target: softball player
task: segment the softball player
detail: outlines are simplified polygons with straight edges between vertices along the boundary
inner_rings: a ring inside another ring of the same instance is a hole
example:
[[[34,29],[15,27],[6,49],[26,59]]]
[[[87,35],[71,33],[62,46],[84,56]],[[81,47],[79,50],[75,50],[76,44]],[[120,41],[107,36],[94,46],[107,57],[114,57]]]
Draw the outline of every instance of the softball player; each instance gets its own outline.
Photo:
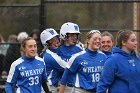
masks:
[[[69,22],[66,22],[68,23],[64,23],[61,27],[60,32],[60,37],[62,41],[62,45],[60,47],[60,54],[63,60],[66,60],[64,61],[68,62],[72,55],[81,51],[82,51],[82,47],[81,49],[80,45],[77,44],[78,36],[80,34],[79,27],[77,24]]]
[[[60,37],[62,41],[61,40],[62,45],[60,47],[60,52],[59,54],[64,61],[68,62],[69,60],[72,56],[72,55],[77,53],[81,51],[82,51],[82,49],[78,43],[77,45],[78,37],[79,33],[80,35],[79,26],[77,24],[69,22],[66,23],[65,23],[61,26],[60,33]],[[69,82],[68,80],[67,85],[65,93],[71,93],[73,91],[72,88],[73,87],[72,80],[71,76],[69,76]]]
[[[37,48],[36,41],[30,37],[27,38],[22,41],[21,48],[23,49],[24,55],[22,56],[18,59],[12,63],[9,73],[6,83],[5,90],[6,88],[6,93],[14,93],[12,92],[12,88],[15,84],[17,88],[16,89],[16,93],[41,93],[41,87],[43,83],[46,83],[47,77],[46,75],[45,64],[42,58],[41,58],[37,56],[35,56],[37,52]]]
[[[140,79],[139,81],[140,75],[140,57],[135,51],[135,50],[137,46],[137,39],[135,33],[132,31],[122,31],[118,34],[117,39],[117,46],[119,47],[114,48],[113,54],[106,60],[100,81],[99,81],[97,89],[97,93],[106,93],[107,88],[108,89],[108,93],[140,93]]]
[[[83,51],[76,54],[71,57],[66,67],[66,69],[62,77],[60,89],[60,93],[65,93],[65,86],[67,82],[70,75],[72,75],[73,80],[75,89],[75,93],[94,93],[96,92],[96,88],[98,81],[99,81],[101,72],[103,68],[104,62],[106,59],[106,58],[105,54],[99,51],[98,50],[100,46],[101,35],[99,31],[97,30],[93,30],[89,32],[87,36],[87,40],[86,42],[87,48]]]
[[[66,62],[64,60],[63,61],[59,55],[58,57],[60,42],[59,36],[55,30],[51,28],[49,28],[45,30],[41,33],[40,37],[41,41],[45,48],[46,47],[47,47],[46,51],[44,53],[43,57],[46,64],[46,70],[48,78],[48,84],[49,90],[53,93],[57,93],[58,88],[60,80],[64,71],[65,66],[66,68]]]

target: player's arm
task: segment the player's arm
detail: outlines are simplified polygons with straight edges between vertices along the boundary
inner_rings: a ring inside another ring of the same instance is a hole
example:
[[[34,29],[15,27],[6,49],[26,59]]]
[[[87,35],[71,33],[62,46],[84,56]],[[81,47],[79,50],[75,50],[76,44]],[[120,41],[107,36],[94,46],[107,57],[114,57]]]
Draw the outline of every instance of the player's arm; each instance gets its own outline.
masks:
[[[6,82],[5,89],[6,93],[15,93],[15,89],[16,85],[11,83]]]
[[[64,93],[65,87],[66,86],[61,84],[60,86],[59,93]]]
[[[51,93],[49,90],[49,89],[46,82],[43,82],[42,84],[43,90],[44,88],[45,93]]]
[[[45,62],[43,62],[44,64],[44,68],[42,76],[43,80],[42,82],[42,86],[45,92],[46,93],[51,93],[49,90],[48,86],[47,85],[47,76],[46,72],[47,74],[46,69]]]
[[[60,90],[59,88],[59,93],[64,93],[65,87],[69,77],[71,74],[70,70],[66,68],[63,74],[61,81]]]
[[[107,90],[114,80],[115,75],[116,71],[115,73],[116,69],[116,66],[114,65],[116,65],[114,61],[114,59],[113,61],[110,57],[110,59],[106,59],[108,60],[105,62],[104,68],[101,75],[101,78],[98,83],[97,88],[97,93],[107,93]]]
[[[6,83],[5,88],[6,93],[14,93],[11,91],[15,90],[12,88],[15,88],[14,85],[15,87],[18,75],[18,70],[16,69],[16,65],[17,64],[13,63],[10,68],[9,75],[8,75]]]

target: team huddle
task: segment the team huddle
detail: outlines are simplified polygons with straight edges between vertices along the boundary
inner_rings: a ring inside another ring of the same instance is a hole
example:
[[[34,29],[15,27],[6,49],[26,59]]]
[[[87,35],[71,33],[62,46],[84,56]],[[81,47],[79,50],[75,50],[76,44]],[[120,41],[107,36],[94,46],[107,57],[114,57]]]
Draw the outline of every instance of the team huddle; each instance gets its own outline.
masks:
[[[116,37],[116,45],[113,46],[114,40],[113,35],[106,31],[102,33],[98,30],[92,30],[88,32],[86,37],[85,44],[81,44],[78,40],[80,33],[79,27],[76,23],[68,22],[62,25],[60,29],[60,35],[52,28],[48,28],[43,31],[40,35],[41,42],[44,47],[42,53],[42,59],[37,52],[37,46],[36,42],[33,38],[29,37],[23,40],[21,44],[21,48],[24,54],[18,59],[12,63],[8,76],[5,87],[6,93],[42,93],[43,91],[46,93],[140,93],[140,80],[139,82],[140,74],[140,55],[136,52],[137,44],[137,40],[136,35],[133,31],[125,30],[119,31]]]

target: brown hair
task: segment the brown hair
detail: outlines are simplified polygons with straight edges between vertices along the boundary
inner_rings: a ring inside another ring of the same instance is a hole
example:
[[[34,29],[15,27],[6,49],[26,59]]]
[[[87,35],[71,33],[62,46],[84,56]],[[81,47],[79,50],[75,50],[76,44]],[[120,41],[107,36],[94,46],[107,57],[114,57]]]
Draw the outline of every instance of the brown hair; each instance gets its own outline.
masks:
[[[45,46],[44,47],[39,55],[42,59],[43,57],[43,55],[46,50],[47,48],[48,50],[48,46],[47,45]]]
[[[114,38],[112,34],[107,31],[105,31],[101,34],[102,38],[103,36],[107,36],[111,37],[112,42],[114,42]]]
[[[118,47],[122,48],[122,41],[124,42],[128,42],[127,41],[132,33],[135,33],[133,31],[129,30],[124,30],[122,31],[123,30],[119,31],[117,36],[116,41]],[[135,52],[135,56],[139,59],[140,59],[140,57],[139,53]]]
[[[35,40],[31,37],[28,37],[24,39],[21,44],[21,47],[25,47],[27,41],[30,40]]]
[[[26,44],[26,42],[30,40],[35,40],[31,37],[28,37],[26,38],[22,41],[20,49],[21,51],[21,55],[25,55],[25,51],[22,49],[25,48]]]
[[[116,45],[121,48],[122,48],[122,41],[124,42],[128,42],[127,41],[132,33],[135,33],[133,31],[129,30],[120,30],[117,35],[116,40]]]

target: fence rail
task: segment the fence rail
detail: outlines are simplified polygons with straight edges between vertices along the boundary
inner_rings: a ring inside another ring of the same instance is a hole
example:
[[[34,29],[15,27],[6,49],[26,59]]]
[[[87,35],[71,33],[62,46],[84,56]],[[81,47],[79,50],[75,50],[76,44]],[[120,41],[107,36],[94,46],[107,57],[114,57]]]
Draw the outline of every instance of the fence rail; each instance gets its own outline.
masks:
[[[113,3],[111,2],[116,3],[121,3],[119,2],[123,3],[124,2],[125,3],[130,2],[128,3],[133,2],[140,2],[139,0],[44,0],[45,3],[85,3],[90,2],[103,3],[107,3],[105,2],[109,3]]]

